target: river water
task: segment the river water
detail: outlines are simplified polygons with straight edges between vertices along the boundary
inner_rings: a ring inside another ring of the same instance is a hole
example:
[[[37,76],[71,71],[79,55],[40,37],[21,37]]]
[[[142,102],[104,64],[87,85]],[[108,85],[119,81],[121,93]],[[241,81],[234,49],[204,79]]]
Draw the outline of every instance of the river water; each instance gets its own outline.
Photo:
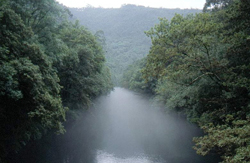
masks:
[[[192,147],[193,146],[192,137],[202,134],[201,131],[195,126],[189,123],[182,118],[175,115],[170,116],[165,113],[164,110],[156,106],[152,106],[152,102],[148,98],[131,91],[121,88],[115,88],[113,92],[109,95],[101,98],[96,102],[94,115],[98,117],[95,125],[99,127],[98,131],[101,131],[98,138],[99,143],[96,150],[95,161],[97,163],[190,163],[195,163],[214,162],[211,157],[203,157],[196,154]]]
[[[115,88],[109,95],[103,96],[96,100],[92,108],[80,114],[76,123],[66,126],[67,132],[63,135],[56,136],[52,133],[40,140],[30,144],[24,150],[20,152],[13,162],[28,163],[117,163],[214,163],[218,162],[217,157],[211,156],[204,157],[197,155],[192,148],[193,144],[192,137],[201,135],[201,131],[196,126],[189,123],[184,119],[176,115],[167,115],[163,109],[152,104],[149,98],[123,88]]]

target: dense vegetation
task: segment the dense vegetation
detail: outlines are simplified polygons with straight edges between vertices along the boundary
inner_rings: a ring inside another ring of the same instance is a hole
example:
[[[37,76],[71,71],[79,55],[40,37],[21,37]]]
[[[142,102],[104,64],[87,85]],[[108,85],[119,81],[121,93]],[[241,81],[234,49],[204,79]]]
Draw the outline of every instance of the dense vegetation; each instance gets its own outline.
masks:
[[[41,0],[37,1],[29,0],[17,0],[3,1],[0,1],[0,105],[0,162],[10,162],[12,156],[30,141],[39,139],[43,136],[51,132],[64,133],[65,129],[63,123],[67,120],[72,118],[72,114],[75,110],[89,106],[94,98],[103,93],[110,91],[112,87],[109,70],[105,65],[104,53],[98,39],[82,26],[77,21],[73,23],[69,21],[70,12],[53,0]]]
[[[205,155],[209,153],[218,153],[222,156],[223,162],[250,162],[250,86],[250,2],[246,0],[231,0],[223,1],[207,0],[204,8],[204,12],[199,14],[184,16],[177,14],[169,21],[165,18],[160,18],[160,23],[146,33],[152,39],[152,46],[144,64],[140,64],[136,63],[127,70],[124,76],[124,82],[127,87],[140,90],[154,92],[156,99],[164,103],[168,111],[174,110],[180,112],[185,113],[188,119],[193,122],[199,124],[206,134],[202,137],[194,138],[195,148],[198,154]]]
[[[117,85],[121,82],[124,87],[154,95],[155,99],[164,104],[167,111],[177,111],[185,115],[191,122],[196,123],[207,133],[202,137],[194,138],[195,148],[198,154],[205,155],[212,153],[217,153],[221,155],[224,162],[250,162],[250,70],[250,0],[207,0],[202,14],[199,10],[161,9],[155,9],[131,5],[125,5],[119,9],[86,8],[69,10],[81,21],[72,21],[70,11],[53,0],[0,0],[0,7],[0,162],[17,162],[18,158],[11,157],[20,152],[29,157],[29,150],[33,150],[38,153],[47,152],[52,158],[25,158],[26,162],[53,162],[57,154],[61,156],[59,161],[78,162],[83,161],[82,150],[72,151],[76,147],[85,149],[84,142],[79,143],[75,135],[85,136],[85,132],[92,129],[86,129],[69,132],[64,136],[56,137],[54,133],[64,133],[67,125],[74,120],[77,110],[88,107],[96,96],[109,92],[112,88],[110,69],[113,74],[113,80]],[[59,142],[67,140],[75,139],[69,144],[64,145]],[[94,35],[81,25],[83,24],[93,31]],[[26,151],[21,151],[25,146],[32,146]],[[96,142],[89,137],[83,140]],[[105,54],[108,62],[106,65],[104,55]],[[148,40],[144,34],[145,29],[147,34]],[[164,17],[158,21],[156,17]],[[156,23],[155,27],[149,29]],[[34,149],[33,145],[39,148]]]
[[[143,58],[147,55],[151,45],[150,39],[143,32],[148,30],[157,23],[159,22],[158,17],[165,17],[170,20],[176,13],[186,15],[190,13],[197,13],[202,11],[195,9],[175,9],[155,8],[151,8],[142,6],[130,5],[123,5],[122,7],[117,9],[113,8],[108,9],[88,7],[84,8],[69,8],[75,18],[79,19],[80,23],[90,29],[94,33],[98,32],[100,34],[105,37],[106,52],[107,65],[110,69],[112,76],[112,80],[116,85],[120,85],[123,72],[128,66],[139,59]]]

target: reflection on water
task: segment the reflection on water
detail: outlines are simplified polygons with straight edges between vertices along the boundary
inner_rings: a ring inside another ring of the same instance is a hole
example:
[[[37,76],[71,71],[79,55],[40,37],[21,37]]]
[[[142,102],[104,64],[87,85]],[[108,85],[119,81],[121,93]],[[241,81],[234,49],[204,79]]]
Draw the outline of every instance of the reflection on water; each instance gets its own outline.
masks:
[[[135,157],[121,158],[116,157],[114,154],[110,154],[100,150],[98,152],[97,150],[96,163],[163,163],[163,162],[158,160],[155,158],[151,158],[142,154]]]
[[[95,123],[98,128],[99,140],[100,142],[98,146],[96,159],[98,163],[156,163],[154,162],[163,163],[210,163],[215,161],[211,161],[207,158],[197,155],[192,148],[193,145],[192,138],[200,134],[200,130],[194,125],[189,123],[182,117],[175,115],[167,115],[163,109],[152,105],[148,98],[144,97],[133,92],[122,88],[116,88],[111,94],[96,101],[95,112],[94,114],[97,116]]]
[[[101,97],[95,101],[94,106],[88,110],[81,113],[78,120],[70,125],[66,126],[67,132],[63,135],[56,136],[53,132],[40,140],[30,144],[23,151],[19,152],[19,156],[12,162],[29,163],[215,163],[219,160],[210,156],[204,157],[197,155],[192,148],[193,145],[192,138],[201,134],[200,130],[194,125],[189,123],[184,119],[177,115],[167,115],[162,108],[153,106],[148,98],[144,97],[133,92],[122,88],[116,88],[109,95]]]

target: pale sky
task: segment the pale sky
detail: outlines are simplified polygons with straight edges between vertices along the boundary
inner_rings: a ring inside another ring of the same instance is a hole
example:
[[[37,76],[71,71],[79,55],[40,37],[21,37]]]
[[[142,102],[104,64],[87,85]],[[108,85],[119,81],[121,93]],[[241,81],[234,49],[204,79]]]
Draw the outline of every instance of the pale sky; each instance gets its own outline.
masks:
[[[166,8],[179,8],[183,9],[187,8],[202,9],[206,0],[55,0],[62,4],[69,7],[76,7],[78,8],[85,7],[88,5],[90,5],[94,7],[113,8],[119,8],[121,5],[126,4],[131,4],[140,5],[148,7],[161,8],[159,7]]]

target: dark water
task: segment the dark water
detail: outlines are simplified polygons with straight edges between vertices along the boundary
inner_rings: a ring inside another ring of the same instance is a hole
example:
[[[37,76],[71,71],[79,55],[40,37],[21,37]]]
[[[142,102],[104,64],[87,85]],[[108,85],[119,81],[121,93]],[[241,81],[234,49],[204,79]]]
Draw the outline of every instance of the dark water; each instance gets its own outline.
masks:
[[[170,116],[164,113],[162,109],[156,106],[152,106],[148,98],[142,96],[122,88],[116,88],[110,95],[99,98],[95,103],[94,107],[89,109],[87,113],[82,114],[81,118],[72,126],[67,128],[67,133],[62,136],[52,136],[39,142],[34,145],[30,145],[29,150],[22,152],[18,162],[27,162],[80,163],[214,163],[218,162],[217,157],[211,156],[203,157],[196,154],[192,147],[193,146],[192,137],[200,135],[201,131],[195,126],[187,122],[184,119],[174,115]]]

